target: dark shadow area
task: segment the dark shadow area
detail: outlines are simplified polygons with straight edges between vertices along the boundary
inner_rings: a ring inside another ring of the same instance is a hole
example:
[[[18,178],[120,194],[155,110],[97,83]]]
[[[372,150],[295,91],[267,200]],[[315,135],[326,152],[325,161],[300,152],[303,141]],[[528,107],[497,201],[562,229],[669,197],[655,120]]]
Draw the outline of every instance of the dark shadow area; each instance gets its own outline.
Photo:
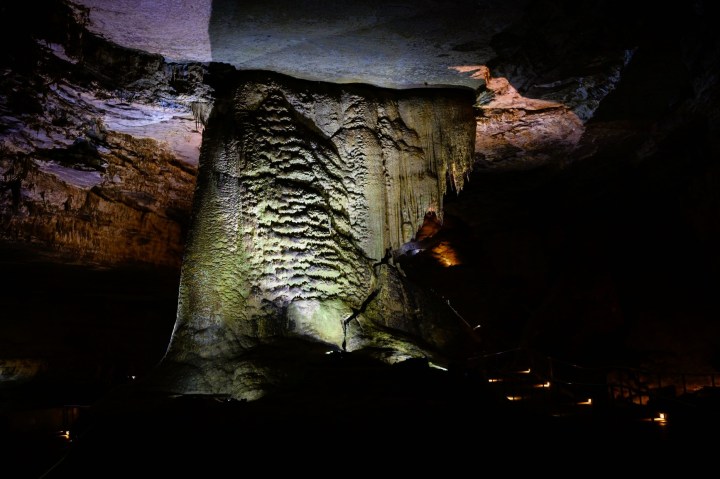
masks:
[[[0,260],[3,282],[0,297],[2,308],[0,327],[0,442],[5,471],[13,471],[8,477],[37,477],[65,452],[70,442],[66,435],[77,419],[87,413],[100,399],[141,378],[156,365],[165,352],[175,318],[179,273],[173,270],[122,268],[94,269],[89,267],[58,263],[26,251],[3,250]]]
[[[154,365],[164,353],[174,322],[177,305],[177,287],[179,283],[179,270],[157,268],[109,267],[104,269],[55,263],[49,260],[30,257],[14,250],[10,258],[5,253],[0,261],[5,279],[0,299],[3,305],[2,346],[4,357],[37,358],[44,362],[42,374],[54,380],[74,379],[111,384],[129,377],[141,375]]]
[[[554,454],[574,453],[572,460],[600,460],[612,449],[614,459],[632,459],[624,467],[653,469],[637,457],[638,449],[650,447],[656,452],[666,452],[674,442],[672,432],[660,429],[655,424],[630,420],[630,416],[617,415],[601,410],[578,418],[554,417],[517,407],[491,390],[484,378],[459,370],[445,372],[430,368],[425,360],[411,360],[391,366],[351,353],[340,353],[309,359],[313,367],[303,383],[252,402],[242,402],[219,396],[170,396],[142,391],[142,383],[128,386],[103,399],[89,413],[78,420],[70,432],[73,442],[43,478],[88,478],[109,475],[115,477],[137,473],[178,477],[219,477],[244,464],[272,458],[276,461],[271,467],[274,472],[310,473],[318,467],[347,468],[347,456],[362,455],[352,466],[353,472],[371,473],[381,467],[400,467],[406,471],[422,471],[431,466],[460,473],[475,459],[508,459],[520,453],[523,458],[540,461]],[[524,462],[513,466],[515,471],[538,467]]]
[[[524,172],[475,171],[460,195],[447,197],[445,222],[435,237],[435,244],[446,242],[460,260],[447,267],[437,249],[428,248],[403,263],[403,269],[412,279],[444,295],[469,323],[480,326],[489,351],[521,346],[536,348],[551,355],[583,362],[613,362],[639,365],[659,354],[688,367],[718,368],[720,307],[716,293],[720,285],[720,253],[717,248],[720,202],[713,186],[720,178],[717,159],[704,139],[709,136],[702,122],[692,122],[666,138],[651,157],[639,160],[634,153],[647,139],[639,136],[613,143],[590,157],[563,169],[547,168]],[[605,134],[604,126],[590,126],[587,135]]]
[[[498,56],[490,66],[494,74],[507,76],[518,90],[531,97],[554,98],[551,89],[527,84],[544,85],[544,78],[528,72],[567,78],[569,83],[584,81],[613,49],[630,48],[633,54],[618,83],[601,101],[576,150],[554,164],[518,172],[476,166],[460,195],[449,194],[445,201],[445,222],[433,241],[448,243],[462,261],[445,266],[435,250],[424,251],[402,266],[411,278],[443,294],[469,323],[480,326],[489,352],[522,346],[582,364],[618,364],[665,369],[716,371],[720,368],[720,305],[716,293],[720,287],[720,160],[717,133],[719,51],[715,26],[708,20],[717,8],[710,2],[700,2],[680,11],[651,8],[645,1],[631,5],[601,1],[584,4],[540,0],[529,3],[524,17],[493,37]]]

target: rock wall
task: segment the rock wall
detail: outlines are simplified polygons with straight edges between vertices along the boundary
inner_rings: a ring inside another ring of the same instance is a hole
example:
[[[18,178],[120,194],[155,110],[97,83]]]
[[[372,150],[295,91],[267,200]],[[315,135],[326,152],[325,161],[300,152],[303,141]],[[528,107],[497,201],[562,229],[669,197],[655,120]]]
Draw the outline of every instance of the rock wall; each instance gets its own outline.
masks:
[[[192,371],[180,379],[184,391],[226,393],[248,398],[261,393],[263,380],[273,374],[242,361],[256,347],[287,337],[324,345],[326,350],[380,348],[384,358],[424,354],[449,344],[448,337],[467,334],[461,320],[446,307],[437,317],[423,316],[409,306],[419,304],[418,293],[409,289],[399,271],[387,264],[391,252],[413,238],[428,211],[442,212],[442,201],[448,184],[459,190],[472,162],[474,143],[473,91],[458,90],[421,90],[391,91],[359,85],[347,86],[306,82],[260,72],[237,74],[237,84],[218,96],[204,136],[190,229],[182,271],[177,322],[165,362],[191,365]],[[447,329],[418,326],[413,320],[453,323]],[[414,339],[393,339],[393,330]],[[369,328],[390,331],[381,335],[369,333]],[[390,302],[400,302],[388,317]],[[371,305],[377,295],[385,306]],[[374,341],[383,336],[382,346]]]
[[[136,265],[180,268],[201,140],[201,125],[211,104],[209,88],[203,84],[204,66],[196,64],[168,65],[162,57],[119,47],[85,31],[86,12],[64,2],[45,2],[46,17],[37,20],[32,4],[12,5],[3,10],[4,18],[21,31],[0,54],[0,67],[5,72],[0,80],[0,249],[27,250],[32,256],[45,257],[53,261],[108,267]]]
[[[184,230],[191,200],[187,193],[192,190],[197,166],[187,164],[151,139],[138,139],[126,134],[110,133],[105,137],[110,149],[97,159],[103,162],[102,169],[82,168],[51,160],[52,155],[65,154],[72,148],[62,148],[26,155],[16,153],[0,158],[0,172],[7,187],[0,192],[0,240],[37,249],[43,253],[81,264],[110,265],[146,264],[176,268],[182,258]]]

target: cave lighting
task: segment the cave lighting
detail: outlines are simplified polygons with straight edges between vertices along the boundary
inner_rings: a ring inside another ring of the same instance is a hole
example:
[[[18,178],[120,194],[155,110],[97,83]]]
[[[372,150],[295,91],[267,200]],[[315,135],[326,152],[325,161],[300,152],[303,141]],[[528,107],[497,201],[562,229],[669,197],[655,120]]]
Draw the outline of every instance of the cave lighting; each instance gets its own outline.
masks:
[[[655,423],[656,423],[661,426],[666,426],[667,424],[667,414],[662,412],[661,412],[659,413],[658,413],[657,417],[646,418],[645,421],[649,421]]]
[[[550,381],[547,381],[547,382],[540,384],[536,384],[535,387],[538,388],[549,388],[550,386]]]
[[[576,403],[579,405],[592,405],[592,400],[593,399],[589,398],[585,401],[583,401]]]
[[[449,243],[443,241],[433,248],[431,251],[432,256],[444,267],[450,267],[462,264],[456,251],[452,247]]]
[[[437,369],[444,371],[448,371],[448,369],[444,367],[437,365],[431,362],[429,362],[429,367]]]
[[[518,401],[523,399],[523,397],[521,396],[506,396],[506,398],[510,401]]]
[[[489,378],[488,381],[490,383],[501,382],[504,380],[501,378]]]

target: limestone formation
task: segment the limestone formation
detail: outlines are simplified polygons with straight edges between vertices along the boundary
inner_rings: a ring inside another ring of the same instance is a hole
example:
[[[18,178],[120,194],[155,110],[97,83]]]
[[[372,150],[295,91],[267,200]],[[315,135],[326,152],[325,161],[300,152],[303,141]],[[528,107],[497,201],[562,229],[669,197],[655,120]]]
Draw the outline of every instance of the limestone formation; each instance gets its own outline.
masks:
[[[18,152],[0,158],[0,173],[10,186],[0,198],[0,239],[13,244],[32,245],[48,254],[80,263],[105,266],[131,263],[176,268],[181,260],[183,230],[191,201],[186,192],[193,188],[197,166],[178,159],[154,140],[134,138],[130,135],[111,132],[105,135],[102,155],[96,151],[93,157],[100,163],[96,168],[72,163],[73,147],[34,151],[30,154]]]
[[[23,62],[5,69],[0,84],[0,245],[61,262],[107,267],[139,265],[177,269],[180,265],[198,162],[202,125],[210,105],[209,90],[203,83],[204,66],[196,64],[169,64],[159,56],[121,48],[83,31],[83,14],[63,2],[48,2],[46,13],[65,34],[57,36],[48,31],[43,39],[7,49],[6,54]]]
[[[345,86],[306,82],[263,72],[237,74],[236,86],[219,93],[204,136],[192,218],[182,271],[177,321],[170,346],[163,363],[167,387],[193,393],[229,394],[242,398],[256,398],[288,374],[292,367],[267,364],[293,352],[299,339],[300,349],[367,351],[390,362],[413,356],[426,356],[441,361],[464,352],[460,346],[472,336],[467,327],[440,299],[414,288],[390,262],[388,254],[413,238],[428,211],[441,212],[446,188],[462,189],[464,175],[470,170],[474,149],[473,92],[469,90],[423,90],[391,91],[361,85]],[[270,347],[285,350],[258,360],[257,350]]]

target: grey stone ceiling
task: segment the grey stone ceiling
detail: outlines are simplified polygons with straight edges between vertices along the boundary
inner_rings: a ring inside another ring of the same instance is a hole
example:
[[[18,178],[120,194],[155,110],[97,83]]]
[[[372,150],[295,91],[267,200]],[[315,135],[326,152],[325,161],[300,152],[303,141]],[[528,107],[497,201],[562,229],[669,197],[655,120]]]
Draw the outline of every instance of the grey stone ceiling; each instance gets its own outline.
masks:
[[[525,0],[454,0],[450,1],[418,0],[341,0],[335,1],[299,0],[76,0],[90,9],[90,29],[110,40],[124,46],[161,54],[169,61],[224,62],[241,69],[271,70],[306,79],[345,83],[358,82],[396,88],[423,86],[462,86],[477,88],[483,82],[466,71],[458,71],[460,67],[485,64],[496,55],[489,45],[490,38],[518,18]]]

